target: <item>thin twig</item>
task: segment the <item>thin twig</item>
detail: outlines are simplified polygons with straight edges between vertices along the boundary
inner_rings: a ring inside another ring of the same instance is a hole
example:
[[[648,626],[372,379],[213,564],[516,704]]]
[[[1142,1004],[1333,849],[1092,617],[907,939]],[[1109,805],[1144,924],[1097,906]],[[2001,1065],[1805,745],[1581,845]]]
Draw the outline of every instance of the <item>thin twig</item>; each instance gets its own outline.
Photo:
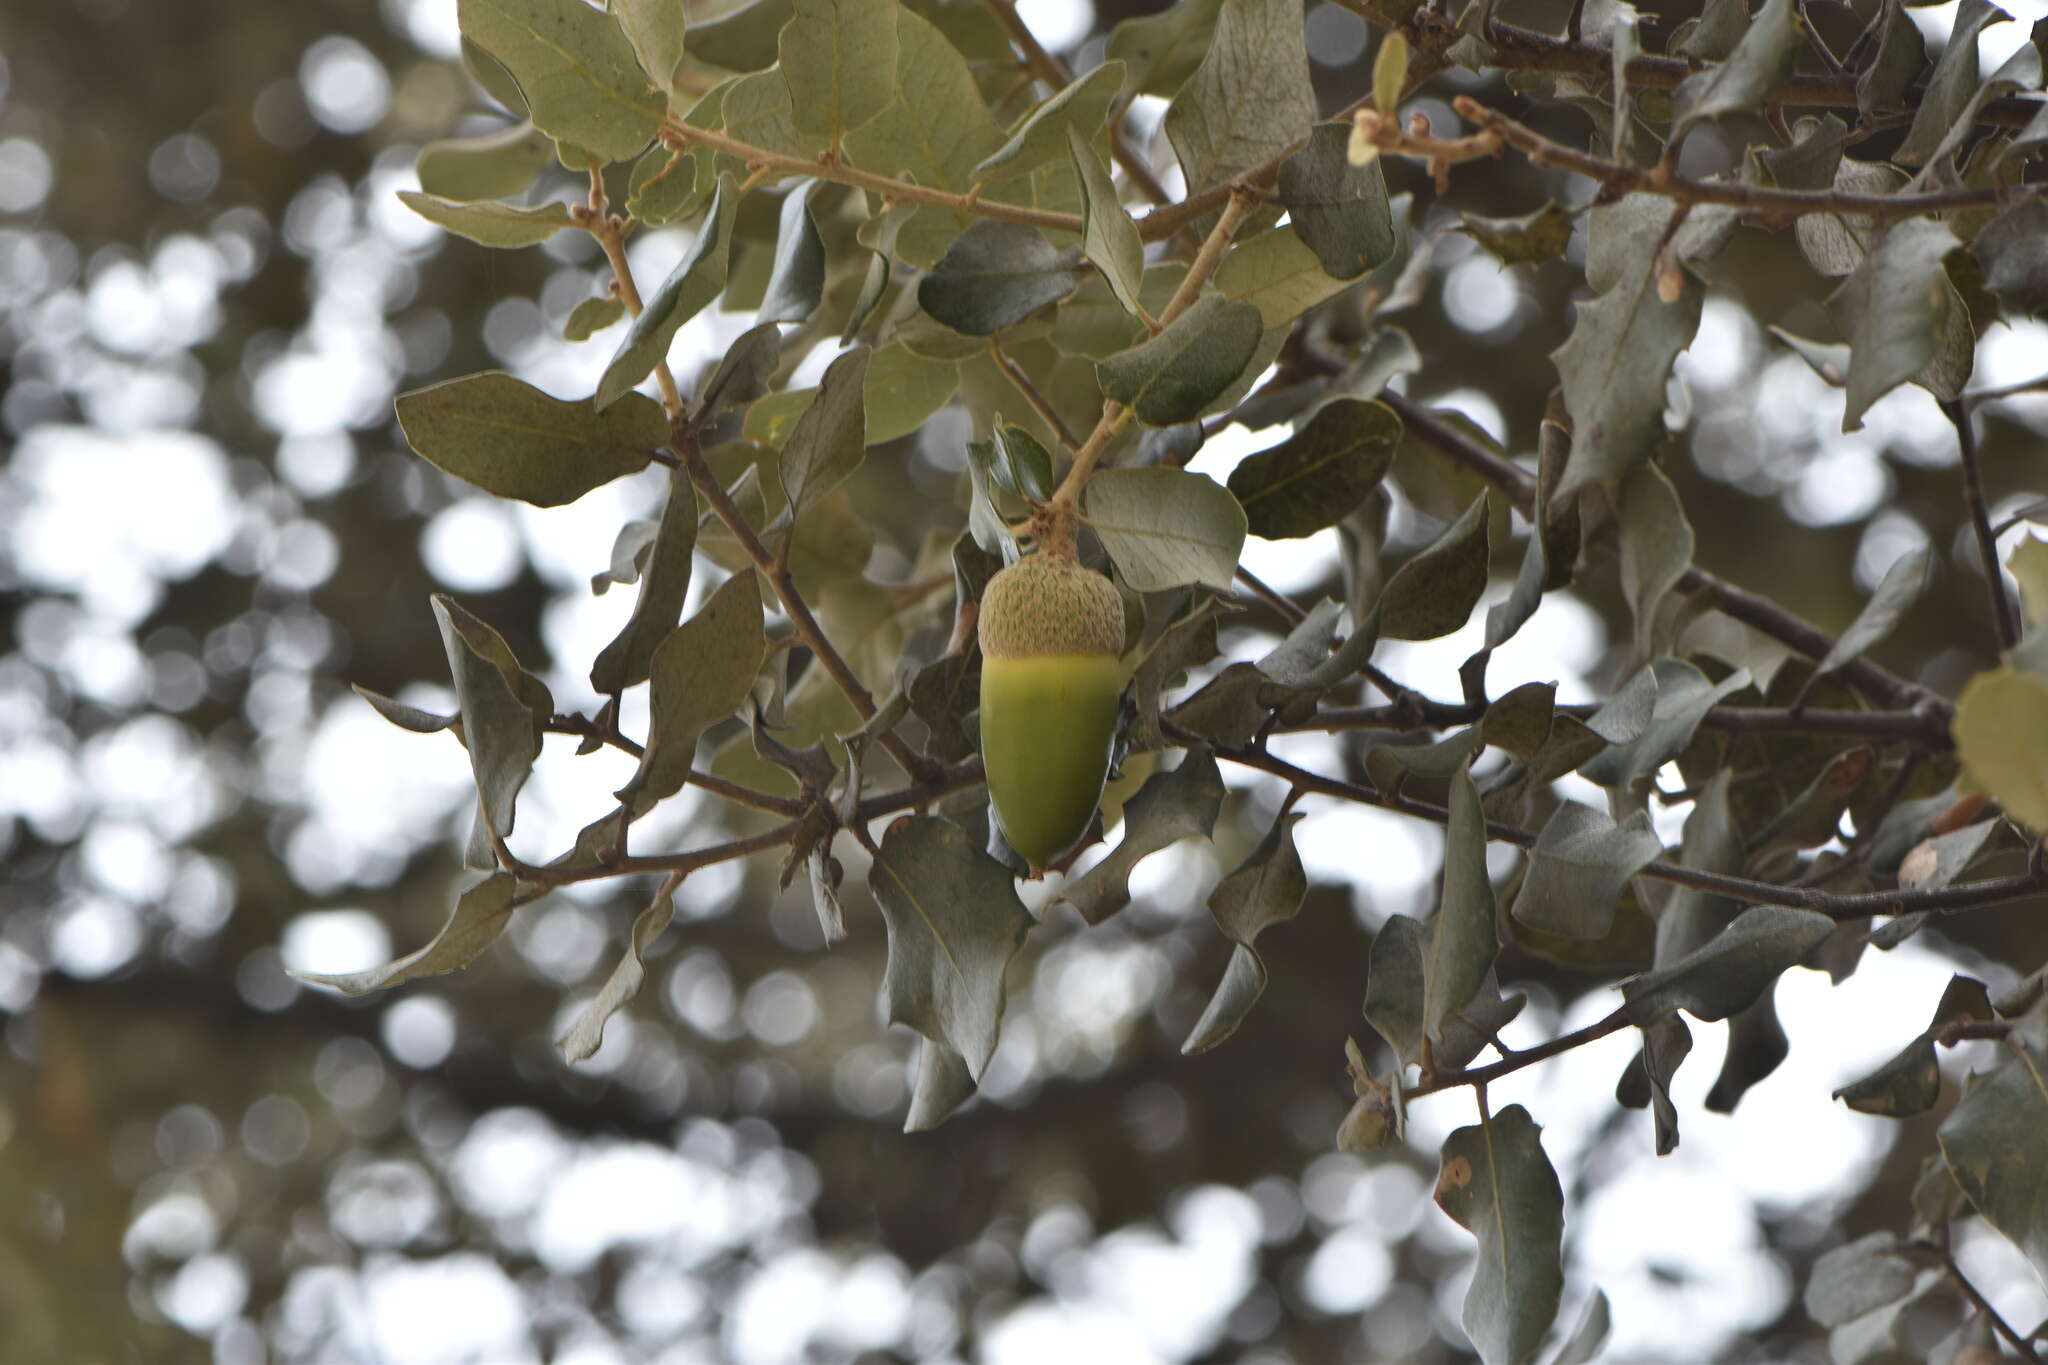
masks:
[[[1625,1006],[1616,1010],[1594,1023],[1523,1050],[1518,1050],[1498,1061],[1481,1067],[1447,1073],[1425,1079],[1404,1091],[1404,1097],[1410,1100],[1458,1087],[1481,1087],[1525,1068],[1629,1027]]]
[[[1599,157],[1555,141],[1466,95],[1453,99],[1454,110],[1524,154],[1534,164],[1565,169],[1599,181],[1607,194],[1648,193],[1669,197],[1681,203],[1729,205],[1776,220],[1789,220],[1816,213],[1851,214],[1881,222],[1968,207],[1999,205],[2038,195],[2039,189],[1962,188],[1915,194],[1880,195],[1825,191],[1784,190],[1748,184],[1680,179],[1660,168],[1648,169]]]
[[[928,187],[857,168],[830,152],[812,158],[774,152],[713,130],[676,122],[664,123],[661,136],[672,146],[703,145],[737,158],[753,169],[832,180],[873,192],[890,201],[930,204],[964,215],[1000,219],[1046,229],[1080,234],[1084,226],[1081,216]]]
[[[1074,451],[1080,443],[1068,425],[1032,380],[992,341],[989,347],[989,354],[997,368],[1053,432],[1069,452]],[[991,0],[993,4],[1001,0]]]
[[[1944,722],[1919,710],[1862,711],[1843,709],[1798,709],[1774,707],[1713,706],[1702,715],[1700,724],[1709,729],[1740,733],[1838,734],[1874,739],[1909,739],[1944,748],[1952,746],[1952,738]],[[1420,728],[1445,729],[1477,723],[1484,717],[1485,707],[1418,698],[1419,708],[1409,705],[1343,707],[1320,711],[1299,724],[1281,727],[1284,732],[1401,731]],[[1595,704],[1569,704],[1556,707],[1556,712],[1586,719],[1600,708]]]
[[[1995,534],[1992,528],[1982,486],[1977,438],[1969,409],[1962,402],[1943,400],[1938,404],[1956,432],[1961,466],[1964,503],[1973,531],[1990,606],[1991,618],[1999,651],[2011,649],[2020,639],[2019,623],[2003,581],[2003,572],[1998,559]]]
[[[802,801],[773,795],[693,768],[689,771],[688,782],[720,797],[751,808],[788,817],[800,814],[804,807]],[[546,727],[549,732],[598,741],[636,758],[644,755],[644,746],[614,730],[606,730],[581,713],[561,713],[552,717]]]
[[[1939,1255],[1950,1279],[1985,1317],[1995,1331],[2008,1342],[2020,1357],[2037,1365],[2043,1365],[2043,1358],[2029,1337],[2014,1328],[1965,1275],[1948,1247],[1931,1242],[1918,1242],[1914,1246],[1930,1248]]]
[[[876,714],[874,698],[826,635],[809,606],[798,591],[791,573],[764,543],[712,471],[702,453],[695,431],[683,422],[674,426],[674,444],[683,468],[693,484],[769,584],[798,635],[865,722]],[[880,743],[905,772],[916,778],[930,766],[912,751],[892,730],[879,736]]]
[[[1289,597],[1268,585],[1252,572],[1241,565],[1236,569],[1236,579],[1254,594],[1293,624],[1298,624],[1306,619],[1307,613]]]

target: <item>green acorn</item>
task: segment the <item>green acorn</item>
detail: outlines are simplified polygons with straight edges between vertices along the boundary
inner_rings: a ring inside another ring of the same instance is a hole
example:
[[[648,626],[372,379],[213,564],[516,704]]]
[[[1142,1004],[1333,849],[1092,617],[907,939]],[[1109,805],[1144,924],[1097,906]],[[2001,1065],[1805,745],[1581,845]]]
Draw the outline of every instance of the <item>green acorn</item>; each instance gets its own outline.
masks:
[[[1110,580],[1067,556],[1040,552],[1002,569],[988,581],[977,621],[981,649],[980,740],[991,803],[1007,843],[1039,874],[1087,832],[1109,769],[1124,676],[1118,656],[1124,631],[1122,603]]]

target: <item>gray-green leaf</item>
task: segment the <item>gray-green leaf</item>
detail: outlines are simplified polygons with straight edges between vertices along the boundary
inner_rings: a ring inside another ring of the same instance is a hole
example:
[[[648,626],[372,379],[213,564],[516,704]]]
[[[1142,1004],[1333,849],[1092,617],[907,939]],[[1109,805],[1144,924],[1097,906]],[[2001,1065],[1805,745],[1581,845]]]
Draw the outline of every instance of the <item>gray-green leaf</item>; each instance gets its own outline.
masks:
[[[891,1023],[901,1023],[958,1054],[969,1076],[978,1079],[995,1050],[1004,1004],[1003,972],[1032,924],[1008,870],[982,852],[959,826],[933,816],[915,816],[891,825],[869,872],[869,884],[887,924],[888,950],[883,989]]]
[[[650,667],[650,717],[648,739],[637,770],[617,795],[620,803],[637,816],[673,794],[687,781],[699,736],[706,727],[734,713],[747,700],[766,651],[759,586],[755,573],[749,568],[731,576],[691,618],[671,632],[655,650]]]
[[[517,885],[513,876],[500,871],[463,891],[448,921],[429,943],[412,953],[377,968],[338,975],[291,971],[294,978],[352,996],[364,995],[427,976],[454,972],[468,965],[501,934],[511,917]]]
[[[1529,868],[1512,910],[1515,919],[1539,931],[1590,940],[1602,938],[1611,930],[1619,896],[1630,878],[1664,851],[1644,811],[1636,811],[1621,825],[1592,807],[1568,801],[1561,804],[1545,824],[1530,854]]]
[[[1220,930],[1236,945],[1224,976],[1182,1048],[1184,1055],[1207,1051],[1230,1037],[1261,995],[1269,978],[1253,941],[1264,928],[1292,918],[1298,911],[1307,891],[1307,877],[1293,839],[1293,826],[1303,817],[1292,812],[1278,820],[1238,867],[1221,880],[1209,897],[1208,906]]]
[[[860,464],[866,449],[865,383],[871,351],[863,345],[843,353],[825,370],[816,399],[799,416],[779,455],[780,474],[793,522],[851,475]]]
[[[1387,261],[1394,253],[1396,242],[1382,169],[1377,160],[1361,165],[1352,164],[1347,153],[1350,131],[1347,124],[1319,124],[1311,132],[1308,143],[1281,165],[1276,185],[1279,201],[1287,207],[1291,224],[1331,277],[1349,281]]]
[[[721,175],[715,196],[690,250],[647,303],[612,358],[598,384],[594,402],[601,411],[623,397],[666,360],[670,344],[681,325],[718,297],[726,283],[732,231],[739,199],[738,188],[729,175]]]
[[[1084,216],[1083,255],[1098,269],[1119,303],[1134,317],[1140,315],[1144,268],[1143,247],[1139,232],[1118,199],[1110,173],[1078,126],[1068,125],[1069,150],[1082,188]]]
[[[792,189],[783,200],[779,212],[777,241],[770,276],[757,314],[761,322],[800,323],[807,321],[818,306],[824,285],[826,262],[824,243],[809,204],[819,182],[811,179]]]
[[[1190,749],[1176,769],[1154,772],[1124,806],[1122,841],[1088,870],[1062,888],[1060,899],[1070,904],[1091,924],[1099,924],[1130,903],[1128,879],[1142,859],[1188,836],[1210,837],[1221,808],[1225,789],[1214,756],[1207,748]]]
[[[1935,360],[1940,340],[1964,306],[1947,277],[1943,262],[1961,244],[1947,225],[1929,218],[1912,218],[1893,225],[1827,302],[1851,348],[1843,431],[1857,431],[1868,408],[1897,385],[1917,378]]]
[[[1558,1312],[1563,1280],[1561,1257],[1563,1194],[1555,1172],[1540,1145],[1540,1129],[1521,1105],[1511,1105],[1478,1124],[1458,1129],[1444,1143],[1435,1195],[1439,1207],[1478,1239],[1478,1261],[1463,1306],[1463,1326],[1485,1365],[1517,1365],[1534,1357]]]
[[[523,248],[546,240],[562,229],[573,226],[566,203],[551,202],[528,209],[498,202],[465,203],[453,201],[414,191],[398,191],[398,198],[418,215],[465,238],[493,248]]]
[[[417,169],[422,191],[442,201],[469,202],[507,198],[525,191],[554,159],[553,141],[527,122],[482,136],[429,142],[420,152]]]
[[[610,696],[647,679],[656,648],[677,626],[691,579],[698,522],[696,493],[687,475],[678,470],[671,472],[668,496],[649,554],[640,591],[630,617],[617,636],[598,654],[589,673],[593,690]]]
[[[794,0],[790,21],[779,30],[778,46],[781,72],[788,85],[796,126],[837,146],[848,133],[879,113],[893,99],[898,48],[896,19],[901,8],[894,0]]]
[[[1437,540],[1402,566],[1387,583],[1378,606],[1383,637],[1408,640],[1433,639],[1456,631],[1464,625],[1487,585],[1490,561],[1488,495],[1482,493]]]
[[[1126,69],[1122,62],[1111,60],[1081,76],[1032,110],[1017,126],[1002,147],[978,164],[973,172],[978,179],[1000,181],[1034,171],[1056,160],[1069,147],[1068,137],[1090,138],[1105,126],[1112,103],[1124,81]]]
[[[1228,485],[1244,510],[1250,533],[1267,539],[1305,537],[1337,522],[1357,507],[1379,485],[1401,444],[1402,428],[1399,418],[1382,403],[1341,397],[1320,408],[1303,427],[1281,443],[1243,459],[1229,476]]]
[[[1681,1008],[1704,1021],[1718,1021],[1749,1007],[1788,968],[1797,964],[1833,930],[1834,921],[1817,912],[1774,906],[1755,906],[1743,912],[1714,938],[1680,960],[1644,974],[1622,984],[1628,1017],[1640,1028],[1672,1010]]]
[[[920,281],[917,301],[927,314],[954,330],[973,336],[991,336],[1075,291],[1084,275],[1079,252],[1057,249],[1035,228],[1002,220],[982,219],[955,239],[935,268]]]
[[[1194,420],[1245,371],[1259,345],[1264,328],[1257,308],[1210,294],[1202,298],[1156,336],[1138,346],[1098,362],[1097,373],[1104,397],[1130,406],[1139,420],[1156,427]]]
[[[458,0],[458,23],[463,34],[503,64],[517,81],[535,125],[552,137],[620,162],[636,155],[652,138],[666,109],[666,98],[651,86],[627,37],[613,18],[578,0]]]
[[[1091,478],[1084,491],[1081,511],[1102,540],[1124,581],[1139,592],[1160,591],[1198,582],[1225,591],[1232,584],[1246,531],[1245,513],[1228,491],[1204,475],[1178,469],[1155,467],[1104,471]]]
[[[599,413],[589,399],[566,403],[504,373],[490,372],[460,378],[400,395],[395,405],[401,428],[413,449],[438,468],[494,494],[548,507],[570,503],[597,486],[644,469],[653,451],[669,440],[668,422],[659,405],[641,396]]]
[[[1175,97],[1165,117],[1165,129],[1191,191],[1223,183],[1261,163],[1308,134],[1317,112],[1305,47],[1302,0],[1223,0],[1207,55]]]

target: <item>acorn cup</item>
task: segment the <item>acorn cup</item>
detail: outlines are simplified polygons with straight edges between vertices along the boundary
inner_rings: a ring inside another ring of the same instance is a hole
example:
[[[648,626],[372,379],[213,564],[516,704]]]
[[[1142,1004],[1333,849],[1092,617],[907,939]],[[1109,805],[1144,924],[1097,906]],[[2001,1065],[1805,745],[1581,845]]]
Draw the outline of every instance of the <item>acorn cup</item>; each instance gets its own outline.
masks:
[[[1040,551],[1005,568],[988,580],[977,621],[981,650],[980,739],[991,804],[1006,841],[1038,877],[1087,831],[1101,797],[1111,760],[1124,677],[1119,655],[1124,629],[1122,604],[1110,580],[1066,555]]]

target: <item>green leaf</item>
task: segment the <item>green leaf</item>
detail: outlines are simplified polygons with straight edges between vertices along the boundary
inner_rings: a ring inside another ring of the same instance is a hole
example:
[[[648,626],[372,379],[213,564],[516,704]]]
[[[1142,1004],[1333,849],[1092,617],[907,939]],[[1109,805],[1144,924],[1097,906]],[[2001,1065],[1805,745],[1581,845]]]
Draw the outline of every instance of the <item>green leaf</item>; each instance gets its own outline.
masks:
[[[352,690],[375,709],[383,718],[400,728],[419,734],[431,734],[459,725],[460,715],[443,716],[401,703],[394,699],[353,683]]]
[[[1036,501],[1046,501],[1052,489],[1052,455],[1027,428],[1005,423],[996,431],[992,446],[993,459],[991,468],[999,486],[1018,496]]]
[[[463,741],[469,754],[479,800],[479,816],[484,822],[466,855],[472,866],[495,867],[497,862],[488,834],[494,833],[501,839],[513,833],[517,798],[540,751],[543,729],[554,708],[546,686],[523,670],[499,634],[444,594],[435,594],[432,603],[461,712]]]
[[[499,871],[463,891],[448,921],[430,942],[414,952],[379,967],[351,973],[329,974],[290,971],[295,979],[353,996],[373,993],[423,977],[450,973],[464,968],[496,940],[508,923],[515,905],[517,881],[510,875]]]
[[[963,1059],[952,1048],[922,1037],[919,1042],[912,1096],[905,1118],[904,1131],[908,1133],[927,1131],[936,1127],[974,1093],[977,1084]]]
[[[1269,540],[1309,536],[1349,515],[1378,486],[1399,448],[1403,429],[1397,416],[1383,404],[1340,397],[1319,409],[1304,427],[1282,442],[1243,459],[1229,475],[1228,486],[1245,511],[1250,533]]]
[[[1904,166],[1924,166],[1931,160],[1980,87],[1980,67],[1977,37],[1986,26],[2009,18],[2001,9],[1985,0],[1962,0],[1939,59],[1924,91],[1914,103],[1914,119],[1906,137],[1891,158]]]
[[[2009,311],[2048,316],[2048,206],[2036,197],[2016,204],[1996,217],[1977,234],[1971,249],[1984,270],[1984,284]]]
[[[1406,88],[1410,63],[1410,49],[1405,35],[1397,29],[1389,32],[1382,41],[1375,55],[1372,88],[1373,104],[1384,117],[1393,117],[1396,113]]]
[[[1909,610],[1924,589],[1931,552],[1923,545],[1895,560],[1884,574],[1868,602],[1817,665],[1799,694],[1801,703],[1820,679],[1844,666],[1890,634],[1903,614]]]
[[[1108,123],[1109,109],[1123,83],[1127,70],[1122,62],[1111,60],[1079,77],[1038,106],[1018,124],[1005,143],[973,169],[976,178],[997,182],[1034,171],[1056,161],[1070,146],[1069,139],[1079,139],[1084,144]]]
[[[1174,98],[1163,123],[1191,192],[1227,182],[1307,136],[1317,114],[1306,51],[1301,0],[1223,0],[1206,57]]]
[[[730,136],[770,152],[805,159],[817,158],[829,150],[824,139],[799,127],[788,84],[779,69],[759,72],[740,78],[727,87],[720,112],[723,131]],[[741,174],[743,163],[720,152],[715,163],[720,173]],[[767,178],[770,182],[789,172],[772,170]]]
[[[1801,42],[1800,14],[1793,0],[1766,0],[1726,62],[1697,71],[1678,86],[1674,96],[1678,113],[1672,136],[1675,143],[1698,123],[1760,110],[1767,95],[1789,76]]]
[[[1255,306],[1263,326],[1269,329],[1286,326],[1308,310],[1348,288],[1353,283],[1330,274],[1294,227],[1290,226],[1260,234],[1235,246],[1219,267],[1213,280],[1219,292],[1229,299]]]
[[[2048,833],[2048,679],[2007,666],[1981,673],[1971,680],[1960,697],[1952,726],[1957,752],[1972,783],[1998,801],[2007,815],[2036,834]]]
[[[666,110],[666,98],[650,85],[628,38],[613,18],[578,0],[458,0],[458,21],[463,35],[501,62],[517,81],[535,125],[554,138],[586,148],[610,161],[624,161],[638,154],[653,137]]]
[[[957,363],[920,356],[900,343],[876,348],[868,364],[863,389],[868,445],[880,445],[914,432],[950,400],[958,385]],[[749,440],[779,448],[786,442],[798,421],[817,397],[817,389],[774,392],[753,404],[745,420],[743,434]]]
[[[563,334],[565,341],[580,342],[587,340],[597,332],[610,327],[623,317],[625,312],[623,300],[616,296],[608,295],[581,300],[571,312],[564,325]]]
[[[1580,766],[1580,773],[1601,786],[1625,786],[1652,773],[1684,750],[1707,711],[1727,696],[1752,684],[1747,674],[1739,669],[1715,684],[1691,664],[1668,658],[1654,661],[1631,680],[1653,698],[1649,718],[1630,738],[1621,739]],[[1589,719],[1591,728],[1605,735],[1625,734],[1623,705],[1636,705],[1636,697],[1625,702],[1620,692]]]
[[[1256,308],[1207,294],[1155,337],[1140,345],[1099,362],[1096,368],[1104,397],[1131,407],[1140,421],[1159,427],[1195,419],[1245,371],[1258,347],[1264,327]]]
[[[816,398],[797,419],[779,455],[779,474],[789,502],[791,520],[797,520],[854,472],[864,457],[866,447],[865,384],[871,351],[863,345],[843,353],[826,369]]]
[[[1573,229],[1574,215],[1553,200],[1547,200],[1542,207],[1526,215],[1503,218],[1488,218],[1461,211],[1460,218],[1463,230],[1504,265],[1538,264],[1562,257],[1569,244]]]
[[[2030,533],[2013,548],[2006,561],[2006,568],[2017,584],[2025,618],[2030,625],[2039,626],[2048,622],[2048,541]]]
[[[1615,482],[1648,453],[1663,433],[1667,383],[1675,357],[1691,343],[1699,323],[1704,291],[1688,272],[1674,266],[1680,292],[1670,303],[1660,297],[1656,254],[1659,236],[1635,236],[1627,247],[1603,253],[1602,274],[1613,281],[1592,301],[1580,304],[1571,337],[1551,355],[1562,382],[1564,402],[1573,422],[1571,451],[1555,499],[1563,501],[1590,484]],[[1595,252],[1588,250],[1588,278],[1594,275]]]
[[[1170,467],[1104,470],[1090,479],[1083,493],[1082,510],[1085,519],[1101,538],[1124,582],[1139,592],[1153,592],[1199,582],[1226,592],[1233,581],[1246,530],[1245,514],[1229,492],[1204,475]]]
[[[1752,1005],[1788,967],[1794,966],[1833,931],[1834,921],[1816,912],[1773,906],[1754,906],[1741,914],[1716,936],[1685,957],[1622,983],[1628,1018],[1641,1028],[1674,1009],[1683,1009],[1702,1021],[1712,1022],[1736,1014]]]
[[[1379,602],[1382,635],[1390,639],[1425,640],[1453,633],[1464,625],[1487,585],[1490,559],[1488,495],[1482,493],[1437,540],[1402,566],[1387,583]]]
[[[681,789],[687,780],[701,731],[733,714],[747,699],[766,652],[759,585],[755,573],[747,568],[725,580],[691,619],[671,631],[655,650],[650,664],[649,735],[636,771],[616,797],[627,810],[638,816]]]
[[[644,955],[647,949],[667,928],[674,917],[674,894],[661,897],[640,913],[631,929],[628,948],[597,993],[556,1040],[557,1049],[571,1064],[593,1057],[601,1045],[607,1021],[636,996],[645,978]]]
[[[1059,899],[1073,906],[1089,924],[1099,924],[1131,903],[1128,879],[1140,860],[1186,837],[1210,837],[1222,805],[1225,789],[1213,755],[1206,747],[1189,750],[1177,768],[1154,772],[1124,806],[1123,835],[1118,845],[1062,888]]]
[[[914,816],[892,823],[869,872],[869,885],[888,927],[888,951],[883,988],[891,1023],[901,1023],[959,1055],[969,1076],[978,1080],[995,1049],[1004,1005],[1003,973],[1033,922],[1017,895],[1011,872],[978,849],[959,826],[933,816]]]
[[[677,0],[608,0],[608,7],[616,17],[645,74],[664,92],[674,90],[677,70],[685,55],[686,14],[684,5]]]
[[[1394,255],[1396,242],[1382,169],[1377,160],[1362,166],[1351,164],[1346,151],[1350,126],[1333,123],[1315,125],[1305,146],[1281,165],[1277,178],[1277,195],[1288,211],[1292,227],[1317,258],[1323,270],[1334,279],[1351,280],[1384,263]]]
[[[818,307],[825,282],[826,264],[825,246],[809,203],[819,182],[812,180],[804,182],[785,195],[780,208],[775,253],[769,279],[757,315],[762,322],[804,323]]]
[[[1127,66],[1126,93],[1171,97],[1191,77],[1206,55],[1221,9],[1221,0],[1182,0],[1154,13],[1124,20],[1113,29],[1107,44],[1107,57],[1123,61]]]
[[[895,178],[906,174],[921,186],[963,193],[975,183],[974,168],[1004,140],[963,56],[932,24],[905,7],[897,15],[898,51],[893,96],[884,110],[845,138],[846,153],[863,170]],[[945,208],[925,205],[913,214],[897,243],[900,256],[924,268],[935,262],[950,241],[975,221]]]
[[[421,149],[417,168],[422,191],[443,203],[493,200],[518,195],[531,186],[554,157],[552,140],[529,124],[518,124],[484,136],[433,141]]]
[[[1897,385],[1920,377],[1936,359],[1941,337],[1959,320],[1967,327],[1966,309],[1947,277],[1944,261],[1961,244],[1947,225],[1922,217],[1896,223],[1879,239],[1856,270],[1827,301],[1851,348],[1843,431],[1860,430],[1866,409]]]
[[[1303,816],[1292,812],[1279,819],[1236,869],[1221,880],[1208,898],[1208,908],[1222,932],[1236,945],[1224,976],[1181,1049],[1188,1056],[1207,1051],[1231,1037],[1262,993],[1269,977],[1253,941],[1265,927],[1293,918],[1307,893],[1307,877],[1293,841],[1293,827]]]
[[[708,194],[713,158],[705,147],[683,152],[658,145],[635,161],[629,180],[626,210],[646,226],[661,226],[682,220],[694,214]],[[715,88],[701,99],[688,122],[695,124],[695,116],[707,103],[722,109],[723,88]],[[708,116],[713,124],[718,121],[715,111]]]
[[[920,281],[917,300],[927,314],[956,331],[973,336],[991,336],[1072,293],[1084,277],[1078,252],[1055,249],[1037,229],[1003,220],[982,219],[956,238],[934,269]]]
[[[1596,1288],[1589,1298],[1579,1322],[1549,1365],[1590,1365],[1598,1356],[1610,1332],[1611,1316],[1608,1300],[1604,1292]]]
[[[1110,173],[1079,127],[1068,125],[1069,150],[1082,188],[1084,208],[1083,256],[1095,265],[1122,307],[1135,318],[1141,311],[1144,272],[1143,245],[1135,224],[1119,202]]]
[[[464,203],[441,199],[414,191],[398,191],[398,198],[420,216],[478,244],[496,248],[523,248],[546,240],[562,229],[573,225],[566,203],[552,202],[531,208],[522,208],[496,202]]]
[[[769,391],[781,361],[780,330],[774,323],[762,323],[742,334],[699,386],[691,407],[692,420],[704,424],[752,402]]]
[[[1655,626],[1663,603],[1691,563],[1695,537],[1675,488],[1657,464],[1645,460],[1625,475],[1621,486],[1619,512],[1621,584],[1634,621],[1635,645],[1639,657],[1649,658],[1658,652]]]
[[[601,411],[631,391],[667,359],[668,350],[678,328],[714,300],[725,288],[733,227],[737,211],[738,187],[729,176],[721,176],[711,207],[689,251],[647,303],[600,378],[594,402]]]
[[[668,495],[633,612],[617,636],[597,656],[589,673],[593,691],[612,696],[647,679],[656,648],[677,626],[686,599],[693,565],[698,519],[696,493],[687,475],[678,470],[671,472]]]
[[[1678,864],[1697,871],[1727,874],[1740,873],[1745,857],[1744,842],[1735,826],[1728,796],[1733,771],[1724,767],[1716,773],[1696,800],[1684,826]],[[1687,886],[1676,886],[1657,921],[1655,966],[1668,966],[1695,952],[1725,928],[1739,913],[1741,904],[1724,895]]]
[[[1566,800],[1545,823],[1530,854],[1528,870],[1511,912],[1516,920],[1540,931],[1588,940],[1603,938],[1612,927],[1617,903],[1630,878],[1664,852],[1645,811],[1635,811],[1621,825],[1594,808]]]
[[[1676,1071],[1690,1053],[1693,1040],[1689,1029],[1679,1014],[1669,1011],[1641,1030],[1642,1044],[1616,1087],[1616,1101],[1628,1108],[1650,1108],[1653,1114],[1655,1153],[1663,1157],[1676,1149],[1680,1141],[1676,1107],[1669,1094]]]
[[[413,449],[438,468],[494,494],[548,507],[570,503],[597,486],[645,468],[652,451],[669,440],[668,423],[658,404],[641,397],[599,414],[589,400],[565,403],[503,373],[489,372],[460,378],[400,395],[395,405],[400,426]]]
[[[689,24],[684,42],[689,52],[701,60],[734,72],[759,72],[777,63],[780,32],[795,14],[795,0],[756,0],[707,22]]]
[[[1389,917],[1372,938],[1363,1015],[1404,1064],[1418,1057],[1422,1038],[1424,960],[1431,934],[1419,920],[1397,913]]]
[[[1540,1144],[1540,1129],[1521,1105],[1510,1105],[1480,1124],[1456,1129],[1443,1144],[1435,1197],[1438,1207],[1478,1239],[1478,1262],[1462,1308],[1463,1327],[1485,1365],[1518,1365],[1536,1354],[1558,1311],[1563,1281],[1561,1254],[1563,1196],[1557,1177]]]
[[[1824,1328],[1837,1328],[1898,1301],[1911,1292],[1920,1271],[1903,1253],[1895,1234],[1881,1230],[1830,1250],[1816,1261],[1804,1293],[1804,1307],[1809,1317]]]
[[[1833,1096],[1858,1112],[1901,1118],[1931,1111],[1939,1099],[1940,1078],[1935,1039],[1944,1026],[1961,1019],[1984,1020],[1994,1016],[1986,987],[1981,981],[1959,974],[1952,976],[1927,1029],[1875,1071],[1833,1092]]]
[[[1992,1071],[1973,1077],[1961,1100],[1937,1129],[1937,1139],[1949,1169],[1973,1207],[2025,1255],[2044,1283],[2048,1283],[2048,1149],[2040,1139],[2048,1130],[2048,1011],[2037,1005],[2031,1015],[2016,1021],[2007,1051]]]
[[[778,45],[781,72],[788,85],[797,128],[825,139],[836,148],[850,132],[881,112],[894,98],[898,50],[897,18],[901,8],[894,0],[794,0],[791,20],[780,30]]]
[[[1469,1004],[1487,980],[1499,948],[1495,924],[1495,900],[1486,862],[1487,827],[1469,768],[1461,768],[1451,780],[1445,839],[1443,882],[1439,910],[1429,925],[1430,934],[1423,965],[1422,1027],[1424,1036],[1433,1042],[1442,1039],[1446,1024]]]

